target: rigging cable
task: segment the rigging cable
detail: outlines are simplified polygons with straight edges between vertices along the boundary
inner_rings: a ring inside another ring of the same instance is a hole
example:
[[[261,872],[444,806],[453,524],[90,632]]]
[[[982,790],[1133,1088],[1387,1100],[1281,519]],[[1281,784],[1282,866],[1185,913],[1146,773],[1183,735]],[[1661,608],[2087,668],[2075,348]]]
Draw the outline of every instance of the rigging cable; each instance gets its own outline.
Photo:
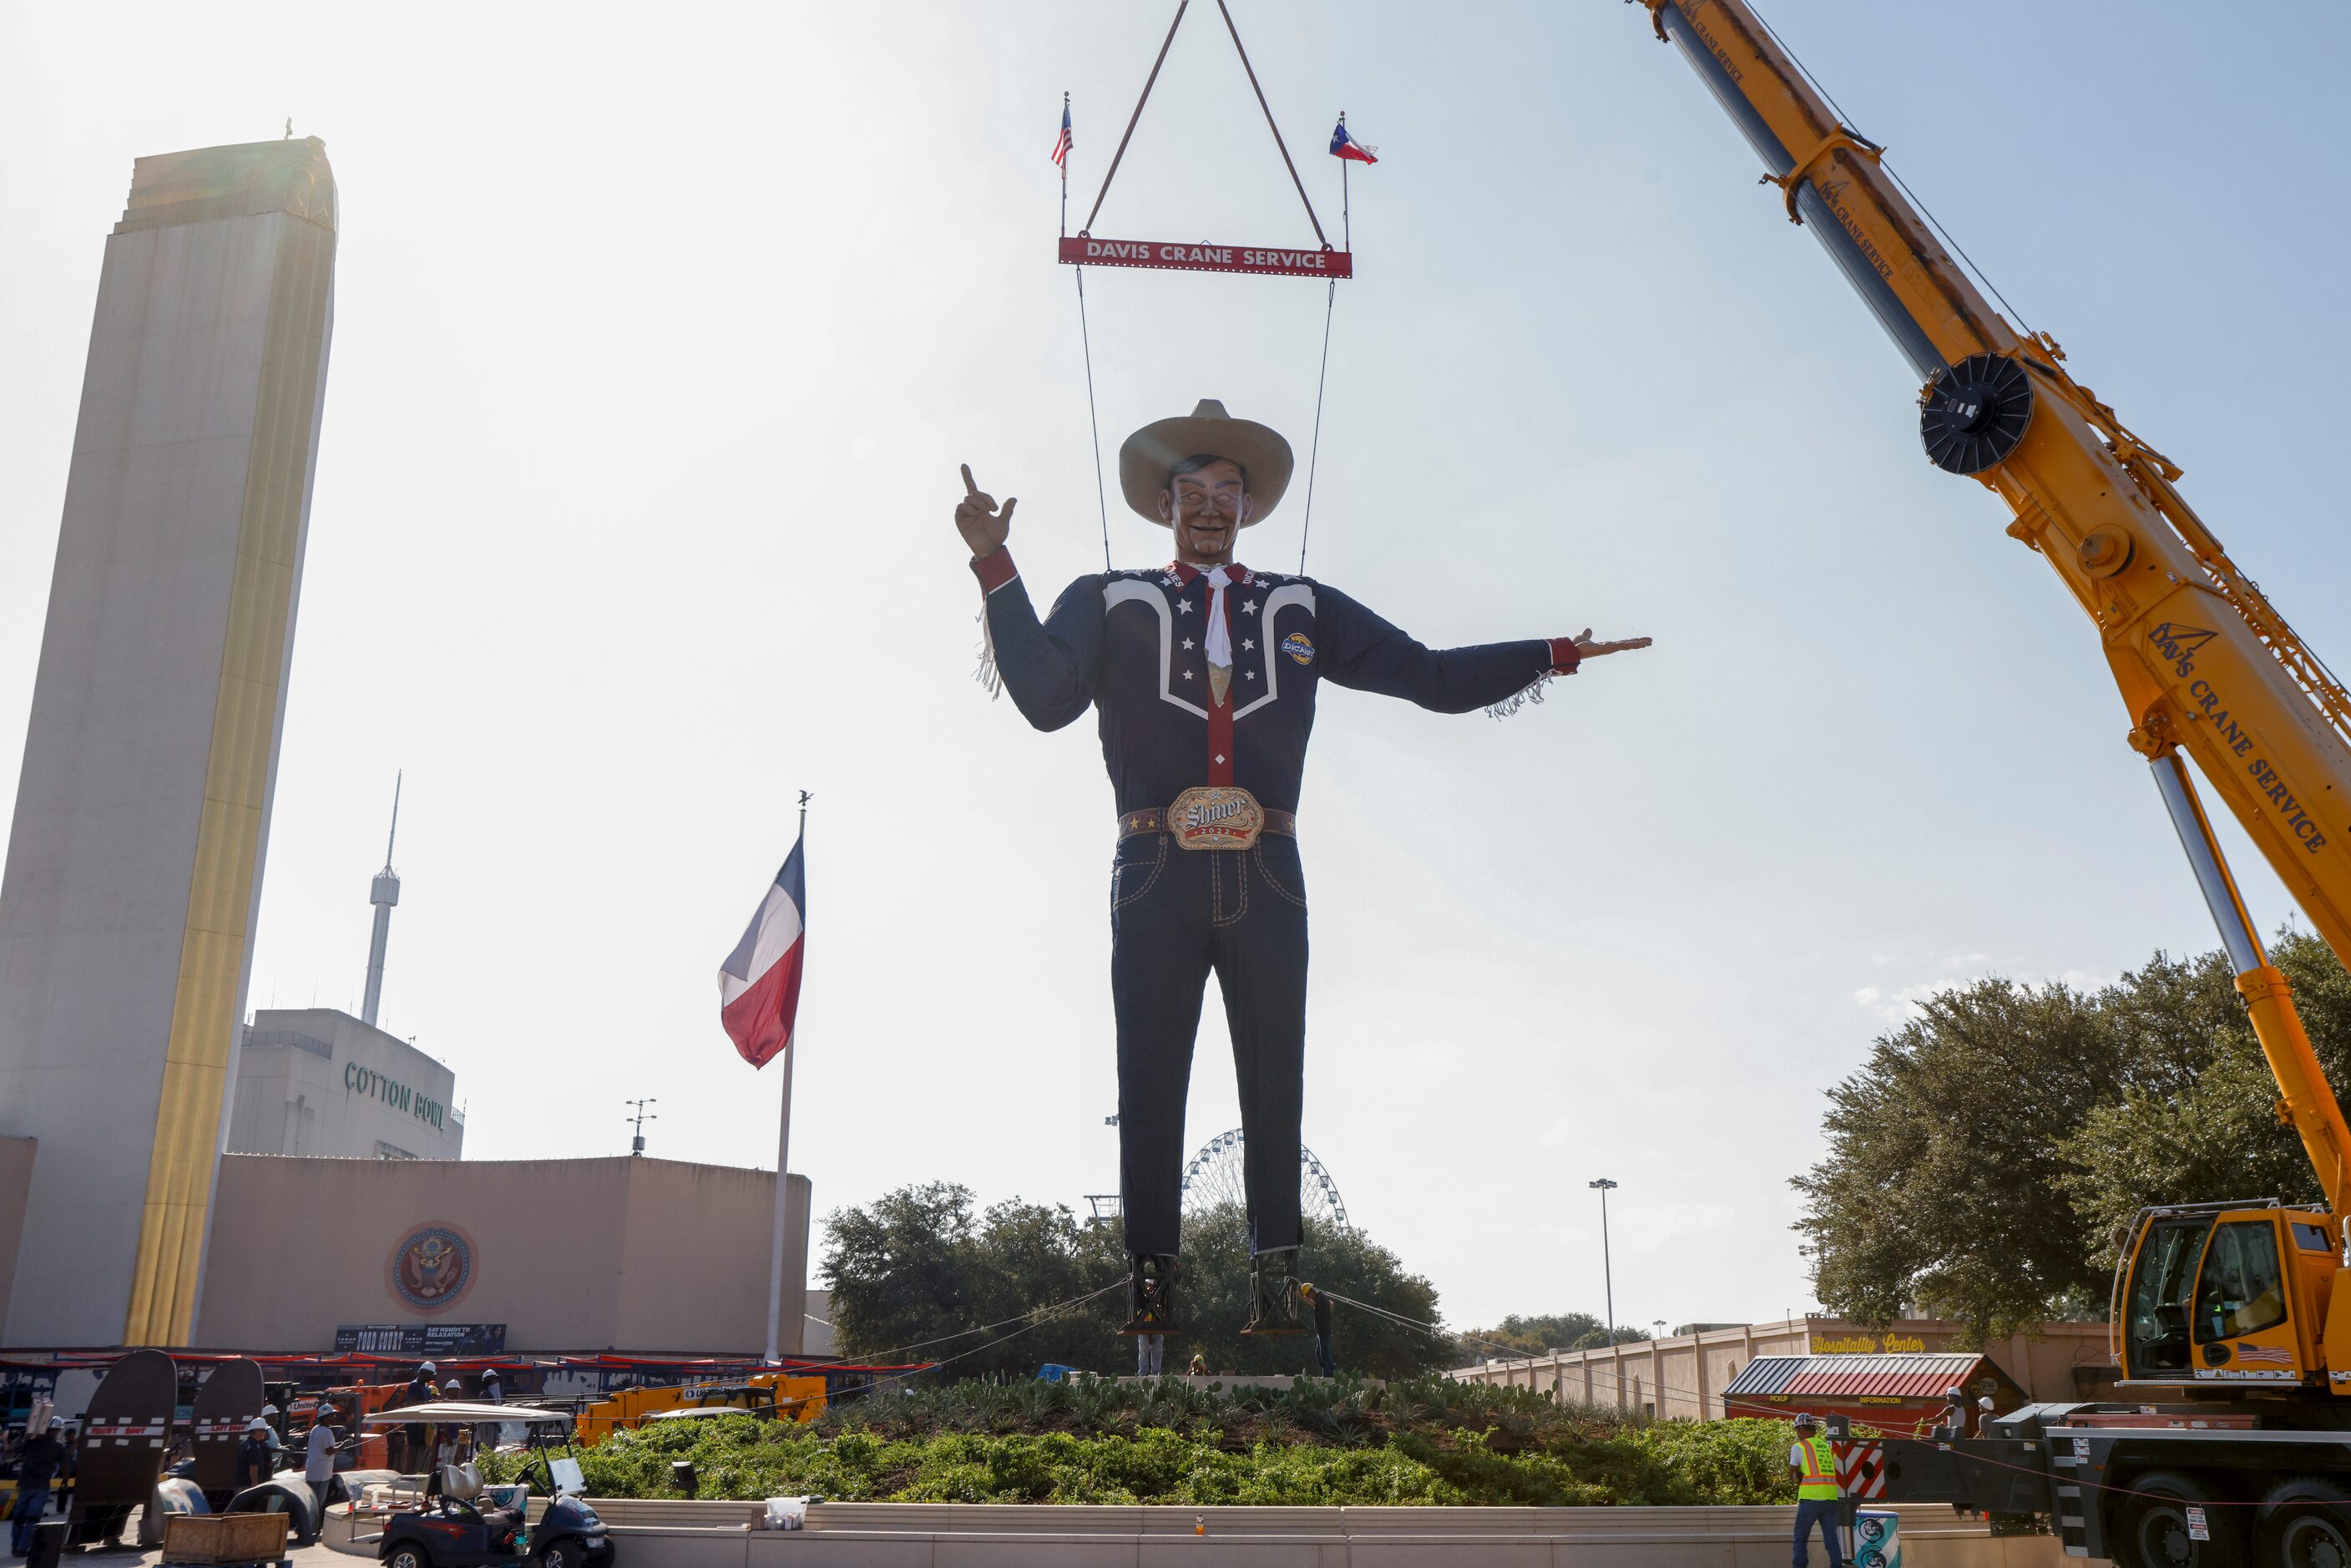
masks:
[[[1118,169],[1130,139],[1168,52],[1176,31],[1188,7],[1189,0],[1179,0],[1176,13],[1123,132],[1086,221],[1080,232],[1081,235],[1090,235],[1092,225]]]
[[[1335,277],[1326,284],[1326,315],[1318,382],[1312,438],[1310,448],[1309,477],[1301,532],[1299,572],[1301,577],[1305,574],[1307,548],[1310,532],[1316,471],[1319,459],[1319,434],[1324,398],[1332,308],[1335,300]]]
[[[1319,243],[1327,249],[1328,242],[1292,161],[1238,36],[1225,0],[1217,0],[1218,7],[1280,152],[1315,231]]]
[[[1087,321],[1082,279],[1083,267],[1074,267],[1080,310],[1091,428],[1097,480],[1098,511],[1100,517],[1106,573],[1113,570],[1107,528],[1106,492],[1104,484],[1094,385],[1091,363],[1090,333]]]

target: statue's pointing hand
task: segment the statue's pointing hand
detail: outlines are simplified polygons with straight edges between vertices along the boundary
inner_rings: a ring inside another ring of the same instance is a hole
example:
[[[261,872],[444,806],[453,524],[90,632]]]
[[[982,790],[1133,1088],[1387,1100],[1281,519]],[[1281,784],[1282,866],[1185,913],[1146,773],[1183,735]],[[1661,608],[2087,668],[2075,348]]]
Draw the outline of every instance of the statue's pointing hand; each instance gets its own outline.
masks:
[[[955,524],[976,560],[991,555],[1005,543],[1018,497],[1007,497],[999,513],[995,498],[978,490],[967,463],[960,468],[966,494],[955,509]]]
[[[1647,648],[1652,645],[1652,639],[1646,636],[1614,641],[1593,641],[1592,629],[1587,627],[1573,640],[1583,660],[1616,653]]]

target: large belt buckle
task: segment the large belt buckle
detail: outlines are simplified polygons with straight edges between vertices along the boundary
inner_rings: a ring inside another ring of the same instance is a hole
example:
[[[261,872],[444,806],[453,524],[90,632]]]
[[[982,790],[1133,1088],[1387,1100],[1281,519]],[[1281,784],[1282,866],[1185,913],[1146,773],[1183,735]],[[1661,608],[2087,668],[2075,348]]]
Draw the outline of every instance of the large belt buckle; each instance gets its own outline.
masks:
[[[1245,850],[1257,845],[1264,824],[1264,812],[1249,790],[1238,787],[1210,786],[1187,789],[1179,795],[1167,811],[1167,825],[1180,847],[1188,850]]]

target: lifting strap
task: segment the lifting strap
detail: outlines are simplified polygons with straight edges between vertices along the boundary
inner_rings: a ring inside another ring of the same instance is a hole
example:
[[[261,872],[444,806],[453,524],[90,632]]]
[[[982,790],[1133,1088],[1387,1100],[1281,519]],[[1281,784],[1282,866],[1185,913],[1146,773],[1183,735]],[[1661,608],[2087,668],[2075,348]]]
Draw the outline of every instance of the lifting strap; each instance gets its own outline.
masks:
[[[1327,281],[1326,306],[1301,543],[1300,571],[1303,574],[1311,525],[1336,280],[1352,277],[1351,225],[1340,248],[1332,248],[1239,37],[1226,0],[1215,1],[1320,246],[1316,251],[1186,244],[1096,240],[1091,233],[1191,1],[1179,0],[1176,12],[1086,217],[1076,237],[1066,233],[1067,164],[1062,163],[1064,232],[1059,243],[1059,261],[1074,267],[1077,287],[1105,567],[1111,568],[1106,499],[1082,271],[1086,264],[1321,277]],[[1347,218],[1346,170],[1343,162],[1343,224]]]
[[[1215,0],[1281,158],[1314,232],[1319,249],[1310,250],[1184,243],[1096,240],[1091,233],[1191,0],[1181,0],[1083,225],[1076,236],[1063,235],[1059,245],[1061,262],[1080,266],[1088,264],[1333,278],[1352,276],[1351,257],[1344,249],[1331,246],[1243,46],[1226,0]]]

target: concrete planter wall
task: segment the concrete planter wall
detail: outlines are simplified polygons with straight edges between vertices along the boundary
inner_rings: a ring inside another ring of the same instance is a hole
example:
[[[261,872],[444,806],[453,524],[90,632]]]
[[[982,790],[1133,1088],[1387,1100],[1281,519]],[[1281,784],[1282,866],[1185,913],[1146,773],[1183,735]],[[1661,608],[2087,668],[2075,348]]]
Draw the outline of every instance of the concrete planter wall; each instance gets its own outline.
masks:
[[[772,1532],[752,1528],[763,1511],[759,1503],[600,1499],[593,1504],[620,1545],[620,1568],[1415,1568],[1440,1564],[1503,1568],[1780,1568],[1788,1561],[1793,1508],[1219,1508],[854,1503],[812,1504],[804,1531]],[[2064,1558],[2053,1537],[1991,1538],[1980,1521],[1957,1520],[1947,1507],[1901,1508],[1905,1568],[2054,1568]]]

